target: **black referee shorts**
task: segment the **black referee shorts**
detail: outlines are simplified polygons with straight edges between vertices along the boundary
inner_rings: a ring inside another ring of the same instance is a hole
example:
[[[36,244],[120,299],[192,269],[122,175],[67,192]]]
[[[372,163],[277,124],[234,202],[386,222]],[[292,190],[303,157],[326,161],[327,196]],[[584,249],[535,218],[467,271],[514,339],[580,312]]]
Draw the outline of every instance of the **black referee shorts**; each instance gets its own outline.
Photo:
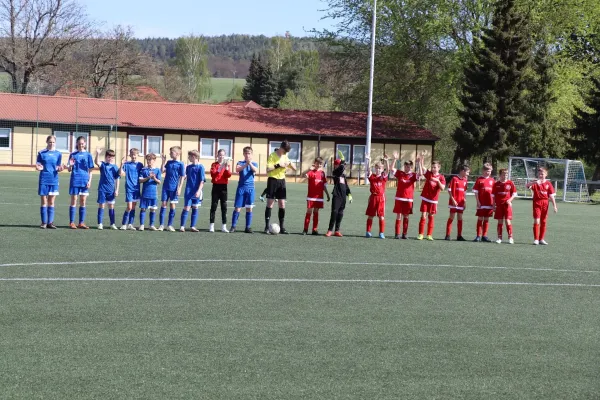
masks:
[[[267,199],[271,199],[286,200],[286,179],[278,179],[269,177],[267,181],[267,185],[266,194]]]

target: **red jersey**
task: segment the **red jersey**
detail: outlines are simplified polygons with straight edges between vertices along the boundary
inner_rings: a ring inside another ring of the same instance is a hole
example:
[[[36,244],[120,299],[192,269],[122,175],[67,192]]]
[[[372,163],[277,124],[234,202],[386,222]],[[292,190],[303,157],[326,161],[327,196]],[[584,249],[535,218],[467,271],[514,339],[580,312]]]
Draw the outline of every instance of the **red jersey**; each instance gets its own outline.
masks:
[[[395,200],[405,201],[409,202],[413,202],[414,194],[414,185],[417,180],[417,176],[414,172],[407,173],[398,169],[395,174],[395,176],[397,179],[397,188]]]
[[[326,176],[324,171],[320,170],[311,170],[305,175],[308,179],[308,188],[307,201],[323,201],[323,193],[325,188],[326,182]]]
[[[480,209],[493,209],[494,207],[493,190],[495,182],[494,178],[490,177],[486,178],[481,175],[476,181],[473,188],[473,191],[479,200]]]
[[[458,204],[459,203],[464,202],[468,183],[467,177],[462,178],[458,176],[453,176],[450,183],[448,187],[448,191]],[[450,200],[449,204],[453,204]]]
[[[438,174],[434,175],[429,169],[424,175],[426,181],[423,188],[421,195],[421,199],[427,202],[437,204],[439,196],[441,189],[437,182],[432,181],[431,179],[435,178],[439,179],[442,185],[446,184],[445,178],[442,174]]]
[[[220,172],[218,168],[221,168],[221,164],[217,162],[211,163],[210,175],[211,173],[211,182],[214,184],[228,184],[228,180],[232,175],[230,170],[225,169],[225,166]]]
[[[388,179],[387,174],[383,174],[378,176],[372,173],[369,177],[370,187],[370,191],[371,195],[380,196],[385,195],[386,184]]]
[[[516,188],[513,182],[507,179],[505,182],[498,181],[494,184],[493,191],[494,198],[497,205],[501,205],[506,204],[509,199],[516,193]]]
[[[529,188],[533,193],[533,198],[534,204],[542,204],[547,202],[550,197],[555,195],[555,191],[552,184],[549,180],[542,181],[538,180]]]

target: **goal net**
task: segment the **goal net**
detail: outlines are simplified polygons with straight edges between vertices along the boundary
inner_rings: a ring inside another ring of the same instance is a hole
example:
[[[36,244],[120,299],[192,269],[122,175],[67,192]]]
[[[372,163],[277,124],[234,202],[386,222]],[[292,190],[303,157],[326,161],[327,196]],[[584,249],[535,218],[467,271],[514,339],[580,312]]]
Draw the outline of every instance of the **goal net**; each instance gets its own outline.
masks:
[[[556,198],[566,202],[590,202],[587,183],[582,162],[574,160],[562,159],[531,158],[519,157],[510,157],[508,170],[509,174],[509,179],[513,181],[517,189],[519,197],[532,198],[532,192],[526,188],[526,183],[537,179],[537,169],[544,166],[548,171],[548,175],[547,179],[550,179],[556,191]]]

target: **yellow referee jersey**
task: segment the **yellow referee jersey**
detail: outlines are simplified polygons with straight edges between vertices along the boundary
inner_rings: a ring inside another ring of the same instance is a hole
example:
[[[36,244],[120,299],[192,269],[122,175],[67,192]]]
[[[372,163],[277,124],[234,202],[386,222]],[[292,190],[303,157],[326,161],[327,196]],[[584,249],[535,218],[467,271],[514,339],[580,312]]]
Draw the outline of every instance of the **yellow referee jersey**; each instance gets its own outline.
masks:
[[[267,164],[267,169],[272,169],[277,164],[285,163],[289,163],[290,161],[286,153],[280,157],[276,151],[268,155]],[[268,177],[271,177],[277,179],[285,179],[286,168],[278,168],[267,172]]]

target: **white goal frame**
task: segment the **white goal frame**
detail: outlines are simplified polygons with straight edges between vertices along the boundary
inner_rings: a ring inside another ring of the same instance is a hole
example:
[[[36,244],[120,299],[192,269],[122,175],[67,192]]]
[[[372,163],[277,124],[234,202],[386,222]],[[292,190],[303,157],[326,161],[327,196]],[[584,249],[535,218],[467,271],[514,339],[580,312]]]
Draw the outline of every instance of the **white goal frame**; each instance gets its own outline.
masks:
[[[582,161],[577,160],[540,158],[518,157],[509,157],[508,169],[509,179],[513,181],[517,187],[518,197],[531,198],[532,194],[530,190],[525,187],[526,183],[537,179],[537,175],[536,171],[538,167],[545,167],[549,169],[549,178],[552,182],[557,192],[556,198],[566,202],[590,202],[587,182]],[[556,174],[551,174],[551,170],[557,170],[552,166],[564,168],[564,173],[561,172],[560,180]]]

